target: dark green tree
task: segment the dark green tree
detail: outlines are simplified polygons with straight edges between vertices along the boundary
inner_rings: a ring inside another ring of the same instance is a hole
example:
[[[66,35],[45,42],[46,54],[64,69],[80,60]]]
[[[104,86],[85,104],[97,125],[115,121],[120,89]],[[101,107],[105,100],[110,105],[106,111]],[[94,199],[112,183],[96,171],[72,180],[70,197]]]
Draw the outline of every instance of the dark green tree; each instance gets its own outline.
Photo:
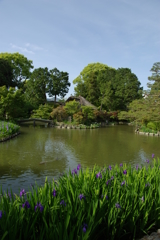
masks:
[[[50,75],[47,67],[45,68],[41,68],[35,69],[32,73],[30,78],[25,84],[25,95],[26,101],[30,102],[32,104],[33,108],[33,109],[37,109],[41,103],[42,105],[46,103],[46,98],[47,86],[49,82],[49,77]]]
[[[0,87],[0,118],[4,120],[7,114],[8,119],[12,119],[22,117],[28,117],[28,106],[25,101],[24,96],[21,89],[16,90],[15,88],[11,87],[10,86],[9,91],[6,86],[2,86],[4,87]]]
[[[147,91],[147,94],[145,98],[137,100],[134,100],[134,101],[130,103],[128,107],[129,111],[124,111],[119,114],[119,119],[135,120],[142,123],[142,124],[146,124],[150,121],[152,121],[156,122],[160,121],[160,62],[158,62],[154,64],[151,70],[152,74],[152,76],[147,78],[150,81],[154,81],[153,84],[149,83],[147,84],[150,89],[150,91]]]
[[[12,81],[13,79],[13,73],[12,68],[8,61],[2,58],[0,58],[0,86],[4,86],[4,84],[7,88],[12,87],[16,86],[14,85],[16,84]]]
[[[23,81],[29,78],[31,74],[31,69],[33,68],[32,61],[27,59],[24,55],[18,53],[18,52],[16,53],[0,53],[0,58],[7,60],[12,68],[13,76],[13,84],[19,88],[22,88],[24,84]]]
[[[47,87],[47,91],[50,97],[54,96],[55,97],[55,101],[56,103],[56,98],[57,96],[61,96],[62,98],[68,93],[70,85],[71,85],[69,81],[69,74],[66,72],[61,71],[61,72],[56,68],[55,68],[49,71],[50,76],[49,77],[49,82]]]

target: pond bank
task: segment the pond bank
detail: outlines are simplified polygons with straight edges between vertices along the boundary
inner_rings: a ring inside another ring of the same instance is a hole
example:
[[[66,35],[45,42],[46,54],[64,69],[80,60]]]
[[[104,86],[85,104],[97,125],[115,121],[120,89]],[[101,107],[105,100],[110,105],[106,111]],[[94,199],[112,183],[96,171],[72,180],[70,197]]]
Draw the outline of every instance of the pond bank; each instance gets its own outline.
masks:
[[[9,136],[8,136],[5,138],[0,139],[0,142],[3,142],[11,139],[12,138],[13,138],[19,135],[21,133],[19,132],[13,134]]]

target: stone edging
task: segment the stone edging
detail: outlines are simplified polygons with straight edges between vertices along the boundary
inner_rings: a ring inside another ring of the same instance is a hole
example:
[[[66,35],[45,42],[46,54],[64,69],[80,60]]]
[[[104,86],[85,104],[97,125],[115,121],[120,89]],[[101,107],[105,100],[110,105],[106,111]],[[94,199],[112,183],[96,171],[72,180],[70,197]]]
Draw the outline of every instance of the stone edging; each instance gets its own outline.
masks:
[[[18,133],[12,134],[12,135],[7,137],[0,140],[0,142],[3,142],[11,139],[12,138],[13,138],[20,134],[20,132],[16,132]]]
[[[139,132],[136,128],[135,133],[136,133],[140,135],[154,136],[158,136],[159,138],[160,134],[159,132],[155,134],[156,133],[143,132]]]

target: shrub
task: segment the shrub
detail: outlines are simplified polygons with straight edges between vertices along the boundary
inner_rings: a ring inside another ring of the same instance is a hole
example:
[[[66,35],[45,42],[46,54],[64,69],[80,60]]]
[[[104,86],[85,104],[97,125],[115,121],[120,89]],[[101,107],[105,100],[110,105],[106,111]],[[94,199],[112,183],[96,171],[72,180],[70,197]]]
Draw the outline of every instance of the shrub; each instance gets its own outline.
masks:
[[[82,107],[82,112],[84,116],[84,123],[88,124],[92,122],[94,119],[95,121],[95,115],[94,115],[92,107],[88,106],[82,106],[81,109]]]
[[[52,119],[56,119],[56,121],[60,122],[66,120],[67,120],[67,118],[68,116],[66,111],[63,106],[58,106],[57,108],[53,109],[50,115]]]
[[[153,130],[157,130],[157,127],[155,123],[154,122],[150,122],[147,124],[147,128],[149,128]]]
[[[82,112],[77,112],[79,113],[75,113],[73,116],[74,121],[78,123],[79,124],[83,123],[84,119],[84,116]]]
[[[99,122],[104,121],[109,119],[109,116],[106,110],[102,111],[94,110],[93,112],[95,117],[95,121]]]
[[[80,104],[74,100],[73,101],[67,102],[64,107],[65,111],[66,109],[67,114],[72,116],[73,118],[73,114],[74,114],[78,112],[79,112],[80,108]]]
[[[37,110],[33,110],[33,114],[30,116],[33,118],[37,118],[50,119],[50,115],[52,110],[52,106],[51,106],[47,104],[43,105],[40,105],[38,109]]]

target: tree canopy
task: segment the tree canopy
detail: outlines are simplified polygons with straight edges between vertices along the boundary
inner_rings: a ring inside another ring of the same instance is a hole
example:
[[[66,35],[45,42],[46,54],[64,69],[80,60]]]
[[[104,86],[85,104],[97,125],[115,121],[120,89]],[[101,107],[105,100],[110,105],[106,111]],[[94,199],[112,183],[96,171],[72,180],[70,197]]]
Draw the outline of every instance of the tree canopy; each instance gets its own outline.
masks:
[[[23,85],[23,81],[29,78],[31,74],[31,72],[30,72],[33,67],[32,63],[33,63],[32,61],[27,59],[24,55],[20,54],[18,52],[16,53],[0,53],[0,60],[1,58],[7,61],[10,65],[12,69],[13,77],[12,82],[12,86],[18,86],[16,87],[21,88]]]
[[[152,76],[148,77],[149,82],[150,81],[154,81],[152,84],[150,83],[147,84],[150,89],[150,90],[145,98],[139,100],[135,100],[129,104],[129,110],[128,112],[124,111],[120,113],[119,114],[119,119],[137,120],[138,121],[144,123],[144,124],[150,121],[160,121],[160,62],[156,62],[158,63],[154,63],[153,67],[151,68]]]
[[[49,81],[49,72],[47,67],[45,68],[38,68],[33,71],[29,80],[26,81],[25,86],[25,94],[26,100],[32,104],[33,106],[33,108],[38,108],[38,106],[42,104],[42,105],[46,103],[46,99],[47,85]]]
[[[7,88],[12,87],[13,87],[16,85],[12,82],[13,78],[13,73],[12,68],[8,61],[2,58],[0,58],[0,86],[4,86],[4,84]]]
[[[142,87],[140,87],[141,83],[138,80],[137,76],[133,73],[132,73],[130,69],[126,68],[118,68],[117,70],[108,66],[104,64],[98,63],[93,63],[87,65],[76,79],[72,80],[74,84],[77,84],[75,88],[74,88],[76,95],[81,95],[93,104],[98,107],[102,110],[102,104],[105,109],[110,111],[127,109],[127,105],[135,99],[138,99],[142,97]]]
[[[55,103],[56,101],[56,96],[61,96],[62,98],[68,93],[70,85],[71,85],[69,81],[69,74],[66,72],[60,71],[56,68],[55,68],[49,71],[49,80],[47,88],[47,91],[50,97],[55,96]]]

